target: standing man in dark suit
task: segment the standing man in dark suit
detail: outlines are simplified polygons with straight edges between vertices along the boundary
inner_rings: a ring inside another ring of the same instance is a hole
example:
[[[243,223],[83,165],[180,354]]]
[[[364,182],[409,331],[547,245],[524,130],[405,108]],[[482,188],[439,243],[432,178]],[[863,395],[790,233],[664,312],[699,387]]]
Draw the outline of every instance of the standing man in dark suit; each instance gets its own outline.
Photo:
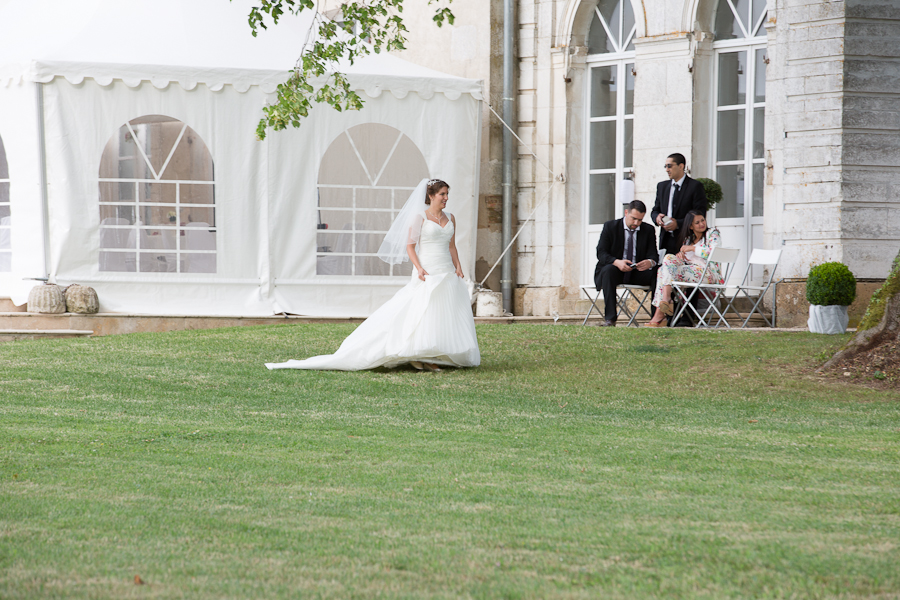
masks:
[[[705,215],[707,210],[707,203],[704,189],[701,183],[685,175],[686,159],[681,153],[674,153],[667,157],[665,165],[669,180],[658,183],[654,208],[651,213],[651,218],[660,228],[659,249],[665,249],[667,254],[676,254],[681,250],[677,246],[676,237],[682,226],[684,217],[692,210]]]
[[[597,247],[597,263],[594,280],[597,289],[602,290],[604,298],[604,326],[615,326],[617,313],[616,288],[619,284],[645,285],[654,287],[656,283],[657,262],[658,254],[655,247],[655,231],[651,224],[642,222],[647,210],[643,201],[635,200],[628,205],[623,218],[605,222]]]

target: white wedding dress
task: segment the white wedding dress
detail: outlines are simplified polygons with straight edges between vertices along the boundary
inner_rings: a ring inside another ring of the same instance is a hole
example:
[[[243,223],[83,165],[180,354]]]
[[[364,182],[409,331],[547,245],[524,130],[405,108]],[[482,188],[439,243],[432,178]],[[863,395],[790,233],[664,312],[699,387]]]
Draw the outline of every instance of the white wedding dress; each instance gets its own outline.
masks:
[[[449,250],[449,243],[454,233],[454,224],[445,210],[449,222],[443,227],[427,219],[422,225],[417,252],[421,265],[428,274],[423,282],[414,268],[409,283],[376,311],[345,339],[335,354],[316,356],[303,360],[290,360],[284,363],[266,363],[268,369],[299,369],[352,371],[397,366],[414,360],[455,367],[471,367],[480,365],[480,356],[467,286],[456,274]]]

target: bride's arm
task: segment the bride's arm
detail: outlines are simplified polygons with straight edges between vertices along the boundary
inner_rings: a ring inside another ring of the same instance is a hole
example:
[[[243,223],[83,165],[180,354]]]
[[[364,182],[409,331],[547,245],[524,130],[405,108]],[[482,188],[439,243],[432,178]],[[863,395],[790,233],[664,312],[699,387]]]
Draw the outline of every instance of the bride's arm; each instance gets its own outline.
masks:
[[[449,243],[449,250],[453,264],[456,268],[457,277],[464,278],[464,276],[458,256],[458,254],[455,242],[455,237],[456,225],[455,216],[451,214],[450,217],[454,226],[454,232]]]
[[[425,280],[425,276],[428,274],[421,265],[415,250],[416,244],[407,244],[407,253],[412,263],[418,272],[418,276],[420,280]]]

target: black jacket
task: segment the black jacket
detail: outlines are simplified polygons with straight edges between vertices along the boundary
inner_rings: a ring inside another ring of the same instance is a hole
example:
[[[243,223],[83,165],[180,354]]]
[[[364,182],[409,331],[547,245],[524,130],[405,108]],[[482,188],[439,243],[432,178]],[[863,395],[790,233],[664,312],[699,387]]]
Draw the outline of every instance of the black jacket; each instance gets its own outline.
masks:
[[[673,199],[673,216],[677,223],[676,229],[670,233],[660,228],[659,249],[665,248],[668,253],[675,254],[680,249],[676,247],[676,237],[682,226],[684,218],[692,210],[705,215],[707,210],[707,202],[704,189],[701,182],[686,176],[682,186]],[[667,180],[658,183],[655,203],[651,213],[651,220],[655,224],[659,215],[667,213],[670,191],[674,180]]]
[[[597,265],[595,271],[595,280],[599,277],[599,273],[604,266],[611,264],[616,260],[624,258],[625,236],[623,218],[606,222],[600,236],[597,248]],[[658,262],[658,252],[656,248],[656,237],[654,227],[644,221],[638,229],[635,253],[635,263],[648,259]]]

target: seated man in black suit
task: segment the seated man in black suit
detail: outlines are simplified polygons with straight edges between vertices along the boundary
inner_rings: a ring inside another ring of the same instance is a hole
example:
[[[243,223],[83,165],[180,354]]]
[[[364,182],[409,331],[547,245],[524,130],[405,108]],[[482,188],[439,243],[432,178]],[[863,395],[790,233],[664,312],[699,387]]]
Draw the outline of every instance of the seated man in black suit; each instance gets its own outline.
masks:
[[[635,200],[629,204],[622,219],[612,220],[605,223],[597,247],[597,263],[594,280],[596,288],[603,291],[605,308],[604,312],[605,326],[615,326],[617,313],[616,287],[621,284],[644,285],[654,287],[656,283],[657,263],[658,254],[656,248],[654,227],[648,223],[642,222],[647,210],[643,201]]]
[[[676,238],[683,224],[684,217],[691,211],[705,215],[707,210],[707,202],[703,185],[685,174],[686,162],[685,156],[677,152],[666,157],[665,168],[669,179],[658,183],[655,203],[651,215],[652,221],[660,227],[659,249],[665,249],[667,254],[676,254],[680,251]]]

